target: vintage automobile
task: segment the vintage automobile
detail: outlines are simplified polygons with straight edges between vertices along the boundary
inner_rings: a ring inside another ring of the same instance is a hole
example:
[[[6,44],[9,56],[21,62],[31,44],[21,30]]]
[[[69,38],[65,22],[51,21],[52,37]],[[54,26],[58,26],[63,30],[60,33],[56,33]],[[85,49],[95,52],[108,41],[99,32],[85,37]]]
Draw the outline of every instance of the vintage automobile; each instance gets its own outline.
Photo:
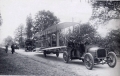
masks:
[[[35,43],[33,39],[27,39],[25,42],[25,51],[28,52],[29,51],[30,52],[35,51]]]
[[[92,45],[88,45],[84,46],[84,44],[75,43],[69,42],[67,46],[66,51],[64,51],[63,56],[64,61],[67,63],[70,61],[68,60],[78,59],[82,60],[84,63],[87,69],[92,70],[94,66],[94,65],[99,64],[107,64],[110,66],[108,67],[114,68],[116,65],[117,61],[116,54],[114,52],[110,52],[103,48],[96,46]]]

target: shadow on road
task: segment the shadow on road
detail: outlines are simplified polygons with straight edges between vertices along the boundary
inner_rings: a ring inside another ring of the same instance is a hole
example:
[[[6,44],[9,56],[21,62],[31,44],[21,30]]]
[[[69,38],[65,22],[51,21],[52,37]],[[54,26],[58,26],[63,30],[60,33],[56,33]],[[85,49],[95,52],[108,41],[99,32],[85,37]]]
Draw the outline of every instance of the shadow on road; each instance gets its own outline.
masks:
[[[105,69],[106,69],[106,66],[105,65],[99,66],[101,65],[94,65],[94,68]],[[109,66],[108,65],[108,67],[109,67]]]
[[[47,57],[43,57],[45,56],[42,54],[36,54],[37,57],[40,57],[45,59],[50,60],[56,61],[63,62],[63,58],[57,57],[55,56],[47,55]]]
[[[81,60],[76,60],[78,61],[74,60],[76,61],[73,60],[68,63],[69,64],[81,65],[85,65],[84,64]]]
[[[48,54],[47,57],[43,57],[45,56],[42,54],[36,54],[37,57],[39,57],[43,58],[47,60],[58,61],[56,62],[61,62],[65,64],[80,65],[84,66],[84,64],[81,60],[75,59],[77,60],[70,60],[69,63],[65,63],[63,59],[64,58],[59,57],[55,57],[57,56],[55,55],[52,56]]]

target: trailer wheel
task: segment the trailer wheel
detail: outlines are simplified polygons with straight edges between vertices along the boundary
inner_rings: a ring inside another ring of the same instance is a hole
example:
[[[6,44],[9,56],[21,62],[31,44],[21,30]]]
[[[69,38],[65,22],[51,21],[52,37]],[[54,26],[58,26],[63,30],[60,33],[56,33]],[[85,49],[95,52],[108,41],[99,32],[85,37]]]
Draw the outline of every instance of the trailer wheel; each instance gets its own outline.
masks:
[[[84,61],[84,59],[80,59],[82,60],[83,63]]]
[[[64,51],[63,56],[64,62],[68,63],[70,59],[67,51]]]
[[[26,48],[25,51],[26,52],[27,52]]]
[[[46,57],[46,51],[44,51],[44,57]]]
[[[56,56],[59,57],[59,52],[56,52]]]
[[[25,47],[25,52],[27,52],[27,49]]]
[[[84,58],[84,63],[87,69],[92,70],[92,69],[94,65],[94,61],[93,56],[89,53],[87,53]]]
[[[108,62],[109,67],[114,68],[115,67],[117,62],[117,58],[114,52],[110,52],[109,54],[108,52],[108,57],[107,62],[108,60],[107,64]]]

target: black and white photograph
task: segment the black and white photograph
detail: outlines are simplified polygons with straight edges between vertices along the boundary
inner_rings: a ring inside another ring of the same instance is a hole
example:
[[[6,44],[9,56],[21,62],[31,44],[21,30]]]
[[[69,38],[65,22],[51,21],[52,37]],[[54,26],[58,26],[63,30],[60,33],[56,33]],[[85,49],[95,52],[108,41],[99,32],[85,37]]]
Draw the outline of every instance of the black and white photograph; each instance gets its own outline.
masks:
[[[120,76],[120,0],[0,0],[0,76],[56,76]]]

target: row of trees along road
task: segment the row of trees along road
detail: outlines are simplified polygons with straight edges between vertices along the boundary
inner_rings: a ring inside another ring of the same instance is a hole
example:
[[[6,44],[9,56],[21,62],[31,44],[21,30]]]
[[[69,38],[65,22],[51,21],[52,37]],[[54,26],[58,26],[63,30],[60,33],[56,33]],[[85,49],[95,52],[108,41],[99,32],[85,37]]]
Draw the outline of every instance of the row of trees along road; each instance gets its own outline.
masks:
[[[80,38],[81,38],[82,41],[80,42],[89,41],[90,43],[94,43],[106,48],[106,49],[115,50],[115,46],[116,47],[120,49],[120,39],[119,35],[120,37],[120,29],[111,31],[107,37],[103,38],[98,35],[96,31],[96,30],[99,25],[105,26],[106,23],[113,19],[120,19],[120,2],[118,1],[96,1],[91,3],[93,7],[93,11],[92,15],[90,19],[90,24],[84,24],[84,26],[81,26],[82,30],[81,28],[81,33],[78,34],[80,35],[76,35],[74,34],[76,38],[76,40]],[[26,36],[28,38],[32,38],[34,34],[40,31],[42,31],[51,26],[56,24],[60,22],[60,21],[52,12],[43,10],[41,11],[40,11],[35,15],[35,19],[32,19],[31,15],[28,16],[26,20],[26,27],[27,25],[26,29],[20,28],[18,28],[23,30],[21,31],[22,30],[18,31],[17,29],[15,40],[17,40],[21,46],[23,41],[24,43],[24,39],[22,39]],[[89,26],[91,25],[94,26],[94,27]],[[120,52],[120,51],[119,49],[119,54]],[[89,27],[90,29],[87,28]],[[95,26],[96,28],[94,28]]]
[[[43,11],[39,11],[35,16],[35,19],[32,19],[31,14],[26,18],[26,27],[25,29],[23,24],[21,24],[15,31],[15,40],[14,38],[15,42],[18,42],[20,46],[20,47],[24,47],[24,43],[26,39],[31,38],[32,38],[34,34],[40,31],[42,31],[49,27],[50,26],[54,25],[58,23],[59,23],[60,20],[51,12],[49,11],[41,10]]]

